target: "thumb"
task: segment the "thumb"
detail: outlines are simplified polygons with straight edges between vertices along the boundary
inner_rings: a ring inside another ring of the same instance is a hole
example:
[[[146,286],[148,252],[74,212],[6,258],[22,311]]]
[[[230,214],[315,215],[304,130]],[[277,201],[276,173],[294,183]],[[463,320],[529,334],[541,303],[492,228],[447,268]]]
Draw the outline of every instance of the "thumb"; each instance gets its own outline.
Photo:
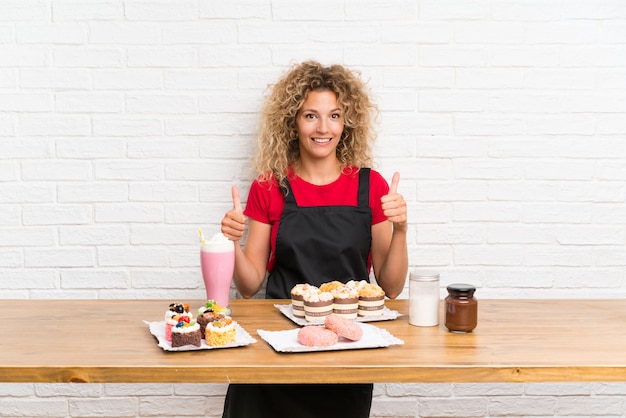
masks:
[[[239,191],[237,187],[238,186],[232,186],[232,196],[234,208],[237,212],[243,212],[243,211],[241,203]]]
[[[399,172],[395,172],[393,175],[391,184],[389,192],[390,194],[393,193],[397,193],[398,185],[400,178],[400,174]]]

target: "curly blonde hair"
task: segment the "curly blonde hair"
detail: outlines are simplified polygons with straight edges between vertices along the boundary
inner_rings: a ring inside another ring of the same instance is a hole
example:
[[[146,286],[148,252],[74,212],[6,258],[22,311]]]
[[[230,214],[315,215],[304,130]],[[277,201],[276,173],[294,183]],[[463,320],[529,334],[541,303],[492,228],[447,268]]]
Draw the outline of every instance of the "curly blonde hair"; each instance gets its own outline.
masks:
[[[253,160],[253,166],[261,181],[267,181],[274,175],[280,185],[284,185],[289,166],[293,165],[300,158],[296,118],[309,92],[316,90],[325,90],[334,92],[344,115],[344,129],[336,151],[337,158],[342,164],[342,168],[353,166],[357,168],[372,166],[372,145],[375,139],[373,120],[377,115],[378,109],[371,101],[359,73],[351,71],[340,65],[333,65],[326,67],[315,61],[306,61],[292,67],[271,89],[262,109],[262,117],[257,144],[257,151]]]

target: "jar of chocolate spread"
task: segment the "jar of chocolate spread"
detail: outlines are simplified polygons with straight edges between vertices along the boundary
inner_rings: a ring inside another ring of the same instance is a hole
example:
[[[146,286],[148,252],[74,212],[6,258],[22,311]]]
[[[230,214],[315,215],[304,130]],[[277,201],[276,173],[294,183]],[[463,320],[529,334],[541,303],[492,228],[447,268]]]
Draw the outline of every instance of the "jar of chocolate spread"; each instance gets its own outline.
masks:
[[[468,284],[452,284],[447,287],[448,295],[445,299],[445,326],[450,331],[464,333],[471,332],[477,325],[477,319],[478,305],[477,301],[474,297],[475,287]]]

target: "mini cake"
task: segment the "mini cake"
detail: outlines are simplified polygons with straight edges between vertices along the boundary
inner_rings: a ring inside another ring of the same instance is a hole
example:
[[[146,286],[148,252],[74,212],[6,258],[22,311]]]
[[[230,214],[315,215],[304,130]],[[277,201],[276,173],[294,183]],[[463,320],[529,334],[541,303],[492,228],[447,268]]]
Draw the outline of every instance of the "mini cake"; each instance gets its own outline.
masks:
[[[172,339],[171,343],[173,348],[188,345],[198,346],[197,347],[201,346],[201,336],[200,327],[198,323],[194,321],[188,323],[181,320],[177,325],[173,327],[171,331]]]
[[[236,331],[235,322],[230,317],[227,316],[217,319],[211,322],[206,326],[205,337],[206,344],[210,346],[222,346],[236,341]]]
[[[370,283],[366,283],[358,289],[359,297],[358,316],[366,317],[367,316],[373,316],[382,315],[384,308],[384,300],[385,294],[383,289],[378,285]]]
[[[298,284],[292,288],[290,294],[291,292],[292,312],[295,317],[303,318],[305,317],[304,310],[304,294],[310,291],[314,286],[307,284]]]
[[[337,287],[331,292],[333,295],[333,313],[341,316],[347,319],[356,319],[357,317],[359,302],[359,295],[357,290],[344,285]]]
[[[197,321],[200,326],[201,334],[201,338],[204,339],[206,338],[205,333],[206,328],[209,323],[217,319],[224,317],[225,308],[222,307],[213,300],[209,300],[204,306],[198,309],[197,317]]]
[[[316,292],[309,292],[304,295],[304,307],[305,319],[310,322],[323,322],[325,317],[329,315],[333,312],[333,295],[329,292],[324,292],[318,291]]]
[[[170,303],[169,307],[164,316],[165,324],[165,336],[166,340],[171,342],[172,338],[171,335],[171,331],[172,327],[176,325],[182,318],[188,318],[184,321],[188,322],[192,322],[193,316],[189,311],[189,304],[174,303]]]

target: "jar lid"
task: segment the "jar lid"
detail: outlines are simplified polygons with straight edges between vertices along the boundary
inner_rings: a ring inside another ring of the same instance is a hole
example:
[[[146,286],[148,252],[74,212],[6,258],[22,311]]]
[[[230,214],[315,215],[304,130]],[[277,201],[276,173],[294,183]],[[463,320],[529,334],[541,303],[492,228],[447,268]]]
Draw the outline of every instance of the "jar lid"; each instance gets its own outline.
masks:
[[[469,292],[474,292],[476,289],[476,287],[470,284],[467,284],[457,283],[455,284],[451,284],[447,286],[447,290],[449,291],[462,292],[464,293]]]
[[[434,271],[422,270],[415,270],[410,272],[410,280],[423,281],[434,281],[439,280],[440,274],[439,276],[439,272]]]

